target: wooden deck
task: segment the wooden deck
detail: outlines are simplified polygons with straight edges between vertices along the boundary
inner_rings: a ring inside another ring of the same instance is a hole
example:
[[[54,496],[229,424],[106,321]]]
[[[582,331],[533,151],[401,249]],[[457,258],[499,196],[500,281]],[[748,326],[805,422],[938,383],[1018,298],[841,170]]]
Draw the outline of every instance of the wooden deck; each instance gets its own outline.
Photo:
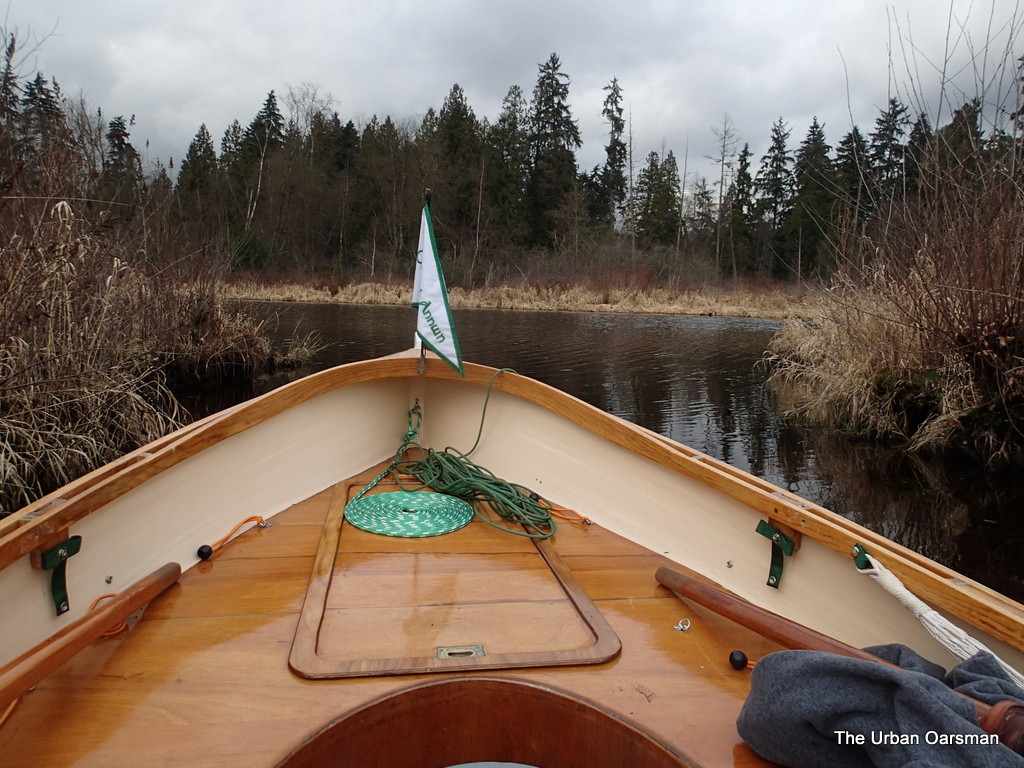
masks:
[[[672,561],[599,527],[561,523],[552,543],[560,561],[621,643],[621,653],[600,663],[434,671],[427,674],[388,674],[308,680],[289,668],[289,658],[331,511],[351,493],[352,483],[373,477],[372,471],[348,479],[273,517],[271,527],[247,530],[154,601],[130,631],[98,641],[58,668],[20,701],[0,729],[0,754],[5,765],[114,766],[403,765],[440,768],[469,760],[537,761],[542,765],[627,765],[627,755],[662,754],[637,765],[765,766],[739,739],[733,724],[748,690],[748,673],[732,670],[727,661],[730,650],[743,649],[753,660],[777,648],[765,639],[679,599],[655,582],[656,569]],[[391,539],[343,525],[316,633],[315,654],[347,665],[383,659],[423,658],[439,646],[481,644],[494,653],[572,652],[595,644],[593,634],[530,542],[475,521],[461,531],[432,539]],[[355,709],[360,737],[342,724],[315,741],[310,737]],[[411,689],[403,707],[387,696]],[[673,629],[683,617],[691,621],[687,632]],[[585,699],[597,709],[584,711],[574,700]],[[350,763],[344,749],[357,749],[358,761]],[[461,689],[442,684],[457,678],[466,681]],[[382,664],[381,672],[407,669]],[[437,723],[438,709],[448,730]]]

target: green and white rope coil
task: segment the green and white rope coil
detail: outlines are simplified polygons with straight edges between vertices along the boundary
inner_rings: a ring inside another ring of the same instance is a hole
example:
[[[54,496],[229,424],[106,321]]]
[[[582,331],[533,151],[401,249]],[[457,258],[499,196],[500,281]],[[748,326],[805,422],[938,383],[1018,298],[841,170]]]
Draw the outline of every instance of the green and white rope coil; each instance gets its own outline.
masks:
[[[418,403],[409,411],[406,431],[390,465],[345,506],[345,519],[365,531],[393,536],[412,537],[438,535],[456,530],[468,524],[475,514],[484,522],[506,532],[535,539],[544,539],[553,536],[557,526],[550,512],[550,504],[526,487],[500,479],[489,470],[471,461],[469,457],[479,445],[491,393],[497,376],[512,369],[499,369],[492,377],[485,396],[476,440],[468,452],[462,453],[450,447],[440,452],[424,448],[416,442],[422,423],[423,416]],[[503,519],[521,528],[505,527],[480,514],[474,505],[484,501]],[[438,493],[424,493],[404,489],[398,474],[408,474]],[[393,476],[401,491],[367,495],[387,475]],[[418,451],[420,459],[403,459],[407,451]]]
[[[446,534],[462,528],[472,520],[475,512],[470,504],[454,497],[436,493],[408,491],[399,491],[365,496],[354,499],[346,506],[345,517],[352,525],[368,532],[397,537],[426,537]]]

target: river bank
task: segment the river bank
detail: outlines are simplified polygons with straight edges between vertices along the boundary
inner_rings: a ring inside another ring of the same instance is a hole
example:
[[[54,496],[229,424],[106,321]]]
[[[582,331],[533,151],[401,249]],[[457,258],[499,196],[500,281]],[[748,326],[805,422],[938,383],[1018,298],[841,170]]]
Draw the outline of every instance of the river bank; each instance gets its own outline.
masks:
[[[449,290],[450,303],[455,308],[566,311],[640,314],[656,314],[749,317],[769,319],[801,319],[816,316],[818,300],[812,292],[785,286],[734,287],[725,285],[691,290],[673,290],[661,288],[633,288],[595,289],[579,286],[502,285],[466,290],[456,287]],[[288,282],[266,282],[245,279],[225,282],[222,295],[228,299],[373,305],[407,305],[411,300],[412,284],[354,283],[345,286]]]

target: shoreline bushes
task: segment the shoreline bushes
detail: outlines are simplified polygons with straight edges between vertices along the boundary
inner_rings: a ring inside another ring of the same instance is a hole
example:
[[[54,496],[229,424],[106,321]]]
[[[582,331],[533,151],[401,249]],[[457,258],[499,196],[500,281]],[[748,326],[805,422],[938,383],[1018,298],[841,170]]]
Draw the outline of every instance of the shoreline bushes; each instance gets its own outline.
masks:
[[[807,419],[871,436],[896,439],[915,451],[961,450],[981,463],[995,466],[1024,461],[1024,194],[1019,137],[995,130],[983,139],[978,108],[969,115],[959,111],[947,128],[933,132],[913,159],[913,186],[894,191],[861,225],[850,226],[837,241],[843,264],[822,301],[822,317],[813,324],[791,324],[773,342],[768,359],[774,367],[774,380],[798,384],[802,397],[793,412]]]
[[[214,277],[172,268],[153,269],[134,240],[119,240],[81,220],[65,200],[51,206],[47,217],[36,216],[27,229],[5,226],[0,275],[0,517],[88,471],[170,431],[187,420],[171,389],[201,380],[253,377],[266,368],[274,355],[254,322],[224,310]]]

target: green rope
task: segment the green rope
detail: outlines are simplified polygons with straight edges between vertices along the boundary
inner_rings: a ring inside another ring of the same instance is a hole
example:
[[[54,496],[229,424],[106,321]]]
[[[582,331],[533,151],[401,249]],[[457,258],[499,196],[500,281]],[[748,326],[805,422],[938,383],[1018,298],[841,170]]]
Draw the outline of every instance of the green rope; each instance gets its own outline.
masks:
[[[392,492],[355,499],[346,506],[345,517],[353,525],[369,532],[398,537],[426,537],[440,535],[458,530],[468,524],[474,516],[474,511],[470,504],[457,498],[436,493]]]
[[[537,539],[549,538],[556,532],[556,524],[542,498],[524,486],[503,480],[484,467],[471,461],[467,456],[450,447],[441,452],[428,449],[420,459],[398,462],[398,471],[415,477],[425,485],[439,492],[471,503],[478,518],[502,531]],[[522,526],[525,530],[503,526],[482,515],[479,508],[479,502],[485,502],[503,519]]]
[[[439,452],[423,448],[416,440],[422,425],[422,413],[418,403],[410,410],[402,443],[389,466],[358,494],[346,507],[345,517],[362,529],[361,521],[373,527],[372,532],[382,532],[387,528],[401,529],[410,528],[413,520],[426,530],[431,527],[420,518],[419,512],[429,517],[428,508],[441,502],[419,501],[416,497],[450,497],[468,504],[479,519],[503,531],[536,539],[550,538],[556,532],[556,524],[549,511],[550,503],[524,486],[503,480],[469,458],[479,445],[491,393],[498,375],[512,369],[500,369],[492,376],[487,389],[476,439],[471,449],[464,454],[451,447]],[[364,496],[387,475],[393,476],[401,492]],[[415,477],[422,485],[438,492],[434,494],[417,494],[418,489],[406,489],[398,477],[400,473]],[[505,527],[481,515],[479,505],[485,501],[502,519],[523,528]],[[419,451],[420,459],[401,459],[410,450]],[[417,535],[410,533],[389,533],[385,535]],[[438,527],[454,524],[438,522]],[[419,535],[439,535],[434,532]]]

